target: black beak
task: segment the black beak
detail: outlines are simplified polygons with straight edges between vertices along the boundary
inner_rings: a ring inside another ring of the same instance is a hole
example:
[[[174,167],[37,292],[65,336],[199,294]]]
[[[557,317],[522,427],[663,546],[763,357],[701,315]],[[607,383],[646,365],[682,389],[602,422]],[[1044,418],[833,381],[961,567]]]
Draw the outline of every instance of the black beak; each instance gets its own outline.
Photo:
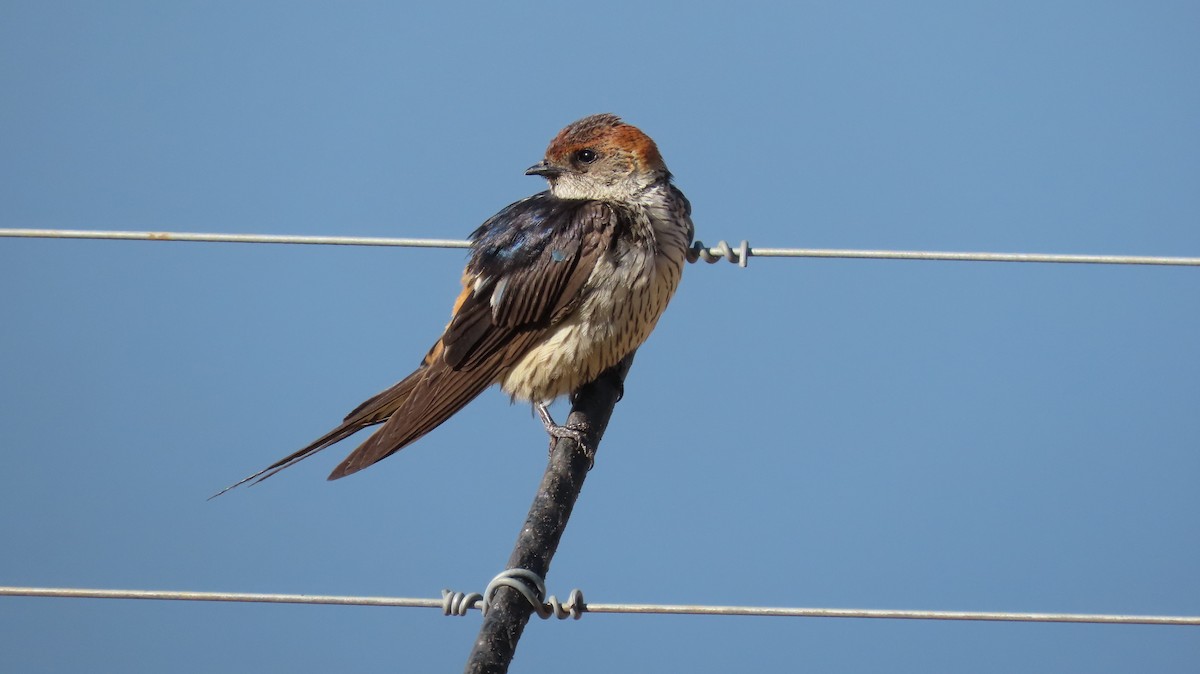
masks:
[[[562,169],[550,165],[547,161],[544,160],[530,167],[525,171],[525,175],[535,175],[544,177],[548,179],[556,177],[563,173]]]

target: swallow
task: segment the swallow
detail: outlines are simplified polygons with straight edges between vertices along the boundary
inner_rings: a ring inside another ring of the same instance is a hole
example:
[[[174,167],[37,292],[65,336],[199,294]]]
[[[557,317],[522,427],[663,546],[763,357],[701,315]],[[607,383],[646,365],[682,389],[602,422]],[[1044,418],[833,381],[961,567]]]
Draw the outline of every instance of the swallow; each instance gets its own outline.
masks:
[[[693,235],[690,203],[674,182],[653,139],[610,113],[582,118],[562,129],[550,143],[542,160],[524,172],[547,180],[549,189],[509,205],[474,230],[461,290],[444,331],[412,374],[357,406],[336,427],[304,447],[221,491],[264,479],[368,427],[382,425],[335,468],[327,479],[340,479],[388,457],[438,427],[494,383],[513,399],[532,403],[551,437],[578,437],[578,430],[555,424],[546,407],[558,397],[572,393],[632,353],[647,339],[677,288]]]

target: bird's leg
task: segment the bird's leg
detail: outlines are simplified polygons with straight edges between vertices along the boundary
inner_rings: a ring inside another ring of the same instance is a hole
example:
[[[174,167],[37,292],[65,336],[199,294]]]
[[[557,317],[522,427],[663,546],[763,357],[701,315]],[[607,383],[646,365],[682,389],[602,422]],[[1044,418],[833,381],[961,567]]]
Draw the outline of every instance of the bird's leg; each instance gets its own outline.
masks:
[[[575,424],[559,425],[553,419],[545,402],[535,403],[535,408],[550,438],[550,451],[553,451],[555,440],[562,438],[568,438],[576,442],[589,458],[594,457],[594,453],[586,441],[586,434],[590,428],[585,424]]]

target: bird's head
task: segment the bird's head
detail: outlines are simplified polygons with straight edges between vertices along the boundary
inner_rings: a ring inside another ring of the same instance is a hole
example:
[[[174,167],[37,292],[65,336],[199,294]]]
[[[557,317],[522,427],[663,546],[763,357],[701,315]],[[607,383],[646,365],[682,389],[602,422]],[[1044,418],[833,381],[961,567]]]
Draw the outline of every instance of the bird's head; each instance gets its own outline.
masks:
[[[526,170],[526,174],[543,176],[549,181],[551,193],[565,199],[591,199],[611,201],[636,200],[648,187],[671,176],[653,140],[635,127],[625,123],[617,116],[610,114],[598,114],[583,118],[565,127],[551,142],[542,161]]]

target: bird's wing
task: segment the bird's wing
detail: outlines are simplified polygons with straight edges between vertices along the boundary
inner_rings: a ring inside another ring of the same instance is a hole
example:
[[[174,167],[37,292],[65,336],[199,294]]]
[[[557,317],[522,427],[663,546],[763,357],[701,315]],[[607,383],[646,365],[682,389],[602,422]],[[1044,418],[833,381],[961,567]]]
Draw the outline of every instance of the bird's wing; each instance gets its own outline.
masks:
[[[463,278],[464,287],[445,332],[410,378],[417,380],[381,428],[346,458],[329,477],[334,480],[367,467],[406,446],[448,419],[498,379],[502,372],[531,348],[577,304],[586,283],[601,256],[610,249],[621,224],[614,208],[601,202],[560,200],[543,193],[512,205],[479,227],[473,236],[473,253]],[[390,389],[357,408],[345,421],[377,419],[381,408],[388,408]]]
[[[498,379],[502,371],[541,339],[545,332],[573,309],[598,260],[611,246],[623,223],[614,208],[601,202],[560,200],[544,192],[512,204],[473,232],[472,256],[463,278],[464,289],[454,306],[451,322],[415,372],[352,410],[341,424],[303,448],[216,494],[251,481],[260,481],[372,425],[385,424],[353,452],[328,477],[333,480],[365,468],[406,446],[445,421]]]
[[[613,207],[602,202],[563,200],[537,194],[510,207],[481,227],[474,235],[476,248],[464,277],[464,293],[441,341],[446,362],[455,369],[472,369],[486,362],[515,336],[548,328],[570,312],[602,254],[612,247],[620,220]]]

